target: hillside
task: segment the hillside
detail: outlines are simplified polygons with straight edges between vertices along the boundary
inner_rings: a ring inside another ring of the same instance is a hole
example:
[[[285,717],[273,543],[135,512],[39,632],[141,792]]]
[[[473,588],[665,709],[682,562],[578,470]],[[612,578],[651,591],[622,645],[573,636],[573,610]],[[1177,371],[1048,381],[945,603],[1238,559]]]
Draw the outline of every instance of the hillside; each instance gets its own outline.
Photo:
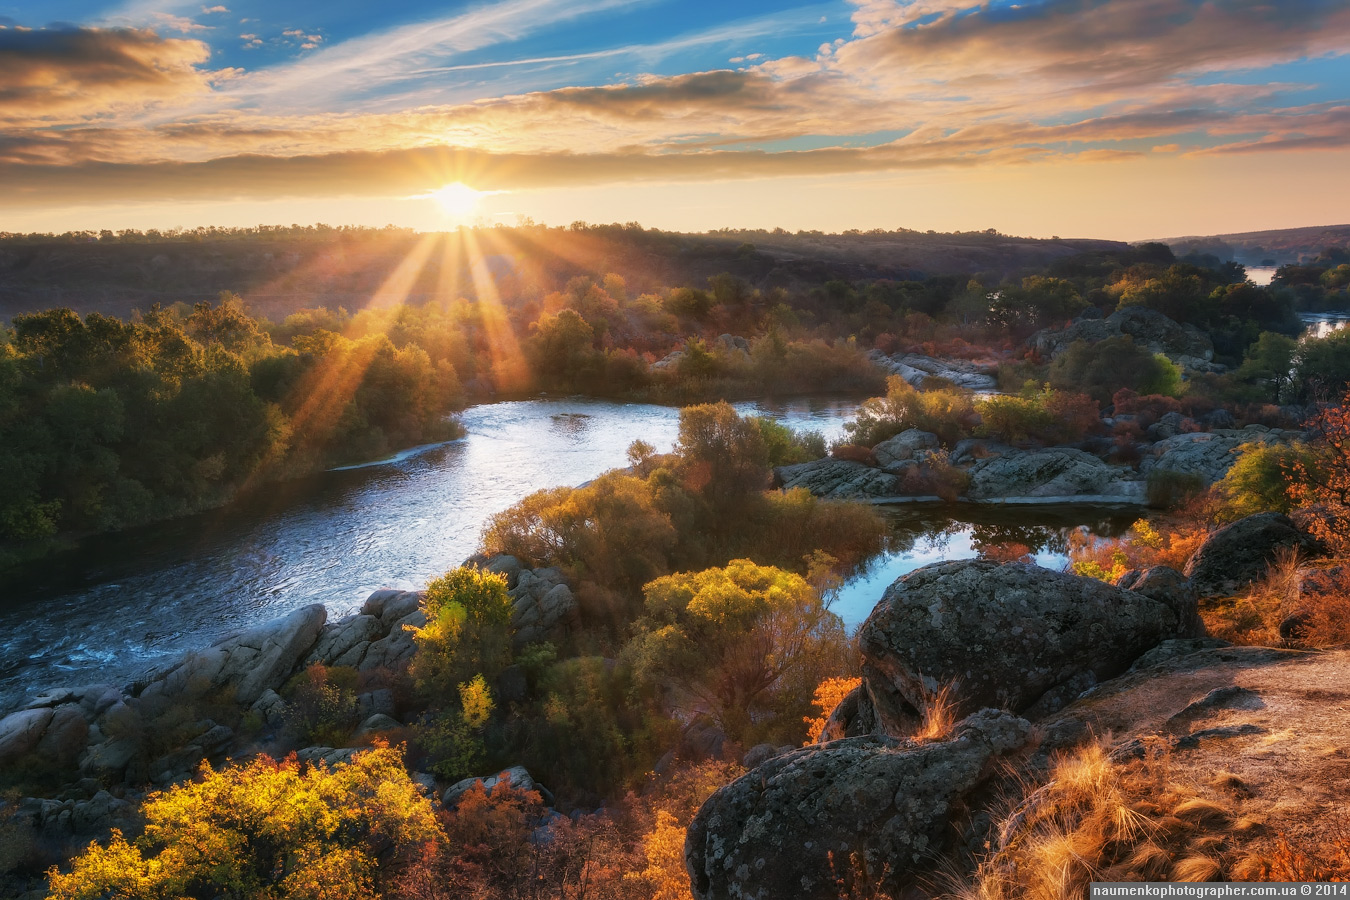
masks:
[[[212,300],[226,289],[242,295],[256,312],[278,320],[296,309],[318,306],[361,308],[376,300],[421,302],[470,295],[476,290],[468,260],[480,258],[502,297],[555,290],[577,275],[621,274],[636,293],[670,285],[703,285],[710,276],[727,271],[762,289],[818,284],[833,279],[911,279],[936,274],[1016,274],[1086,250],[1122,249],[1123,243],[1092,240],[1038,240],[987,233],[927,234],[909,231],[842,234],[767,232],[668,233],[631,226],[596,226],[578,229],[547,229],[532,227],[466,231],[461,253],[459,240],[398,230],[291,229],[193,234],[14,236],[0,239],[0,318],[56,306],[123,316],[152,304]]]
[[[1205,236],[1190,236],[1162,239],[1179,257],[1193,252],[1213,254],[1223,259],[1232,259],[1247,265],[1280,265],[1305,262],[1313,260],[1330,248],[1350,246],[1350,224],[1346,224]]]

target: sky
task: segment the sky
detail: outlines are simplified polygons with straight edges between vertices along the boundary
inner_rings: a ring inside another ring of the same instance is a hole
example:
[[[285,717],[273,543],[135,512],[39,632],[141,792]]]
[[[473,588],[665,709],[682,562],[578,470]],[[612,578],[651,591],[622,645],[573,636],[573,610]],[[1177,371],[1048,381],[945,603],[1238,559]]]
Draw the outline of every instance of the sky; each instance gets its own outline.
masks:
[[[1018,235],[1142,239],[1350,222],[1350,1],[1334,0],[997,0],[832,0],[794,4],[764,0],[504,0],[500,2],[179,0],[0,2],[0,232],[316,223],[408,226],[433,231],[468,224],[627,222],[687,232],[721,228],[998,230]]]

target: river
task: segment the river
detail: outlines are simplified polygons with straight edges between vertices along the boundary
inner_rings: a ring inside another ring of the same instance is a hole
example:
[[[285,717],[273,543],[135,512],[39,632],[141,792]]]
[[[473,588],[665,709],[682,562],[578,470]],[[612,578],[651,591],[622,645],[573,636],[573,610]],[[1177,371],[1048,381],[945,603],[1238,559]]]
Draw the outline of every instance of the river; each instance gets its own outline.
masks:
[[[462,440],[405,454],[383,463],[335,471],[262,491],[219,511],[85,541],[76,551],[45,561],[8,588],[0,612],[0,712],[39,687],[104,681],[122,683],[148,667],[214,641],[232,631],[319,601],[336,617],[355,611],[370,592],[382,587],[417,588],[475,552],[487,518],[541,487],[579,484],[626,462],[626,447],[637,438],[669,451],[677,435],[678,409],[568,397],[507,402],[472,407],[461,416],[468,433]],[[998,511],[964,507],[955,521],[949,507],[888,508],[898,546],[845,586],[834,608],[851,627],[862,621],[893,578],[929,561],[975,555],[979,547],[1011,539],[1029,545],[1041,563],[1062,568],[1064,535],[1076,524],[1107,534],[1124,529],[1133,516],[1098,509]],[[737,403],[738,410],[769,415],[793,428],[815,430],[834,440],[859,405],[853,400],[817,399],[781,403]]]

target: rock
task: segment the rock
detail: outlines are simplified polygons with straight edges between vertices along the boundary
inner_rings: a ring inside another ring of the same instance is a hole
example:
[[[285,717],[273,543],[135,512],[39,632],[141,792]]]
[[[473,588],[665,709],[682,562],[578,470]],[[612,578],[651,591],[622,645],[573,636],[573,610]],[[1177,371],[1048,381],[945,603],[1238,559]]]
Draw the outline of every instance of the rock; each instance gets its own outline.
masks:
[[[899,736],[938,688],[954,682],[957,715],[986,707],[1000,707],[1037,716],[1058,709],[1097,682],[1125,672],[1136,658],[1167,638],[1196,636],[1168,604],[1099,581],[1019,563],[969,560],[931,564],[894,581],[858,632],[864,667],[864,680],[884,733]]]
[[[357,709],[359,717],[364,719],[377,714],[383,714],[393,718],[396,713],[396,706],[394,694],[391,689],[377,689],[373,691],[362,693],[357,696]]]
[[[385,633],[391,633],[395,625],[420,609],[424,596],[423,592],[391,590],[382,590],[374,593],[365,601],[361,610],[361,614],[374,616],[378,618]]]
[[[252,704],[250,709],[262,717],[263,721],[268,725],[273,726],[279,725],[284,719],[286,703],[274,690],[269,689],[263,692],[259,699]]]
[[[678,371],[679,366],[687,354],[682,350],[676,350],[671,352],[661,359],[655,362],[650,365],[650,371],[658,373],[664,373],[668,372],[672,374]]]
[[[1199,422],[1206,430],[1231,429],[1236,428],[1236,422],[1231,412],[1222,408],[1218,408],[1201,416]]]
[[[325,626],[316,644],[304,661],[305,666],[320,663],[326,666],[338,665],[338,659],[348,659],[347,654],[360,644],[368,645],[372,641],[384,636],[386,631],[378,617],[367,614],[359,614]],[[361,661],[357,659],[354,663],[343,663],[355,666]]]
[[[513,644],[517,650],[532,642],[564,638],[579,622],[579,605],[570,588],[563,582],[561,573],[555,569],[522,572],[516,588],[509,593],[513,600],[511,619],[513,631]]]
[[[1305,638],[1314,621],[1310,612],[1301,610],[1288,615],[1279,623],[1278,632],[1282,640],[1292,643],[1301,643]]]
[[[969,466],[981,460],[999,456],[1014,451],[1012,447],[990,439],[976,438],[960,440],[953,448],[949,457],[949,462],[956,466]]]
[[[899,491],[900,483],[895,475],[855,462],[830,458],[810,462],[778,467],[774,471],[776,484],[786,490],[803,486],[816,496],[834,499],[850,499],[893,496]]]
[[[51,719],[34,750],[44,761],[53,762],[64,767],[75,763],[85,748],[90,730],[89,724],[82,710],[76,704],[65,704],[54,708]]]
[[[1062,329],[1047,329],[1033,334],[1027,343],[1039,353],[1052,358],[1061,355],[1075,340],[1096,343],[1112,337],[1129,336],[1138,345],[1154,353],[1162,353],[1185,368],[1209,371],[1217,369],[1211,362],[1214,354],[1212,342],[1203,332],[1193,326],[1180,324],[1161,313],[1143,306],[1131,305],[1122,307],[1104,319],[1081,319]]]
[[[412,597],[420,604],[421,594],[406,592],[397,604],[391,604],[381,616],[382,625],[386,617],[405,611],[405,616],[390,623],[386,636],[370,644],[357,667],[361,672],[381,668],[394,668],[406,665],[415,652],[415,642],[413,634],[408,628],[424,627],[426,623],[425,612],[416,604],[409,604],[408,597]]]
[[[1283,432],[1250,426],[1241,430],[1220,430],[1179,434],[1159,441],[1148,449],[1139,464],[1140,473],[1147,475],[1156,470],[1198,475],[1208,485],[1220,480],[1237,460],[1235,451],[1242,444],[1251,442],[1272,443],[1286,442],[1291,436]]]
[[[753,769],[777,755],[779,750],[772,744],[764,743],[756,745],[746,752],[742,758],[741,763],[747,769]]]
[[[922,744],[876,736],[851,738],[797,750],[775,757],[713,794],[698,812],[687,831],[685,855],[695,897],[704,900],[731,898],[789,898],[832,900],[850,894],[857,871],[848,862],[855,854],[870,877],[864,889],[894,893],[935,864],[933,857],[954,839],[953,812],[990,772],[997,757],[1023,745],[1031,726],[1003,711],[984,710],[959,723],[951,740]]]
[[[313,765],[322,764],[331,767],[350,763],[355,754],[361,752],[361,748],[334,748],[318,746],[310,746],[297,751],[297,757],[299,761]]]
[[[400,723],[388,715],[381,713],[377,713],[364,720],[355,732],[355,737],[363,737],[367,735],[403,728]]]
[[[682,758],[697,761],[709,759],[722,759],[730,744],[724,731],[705,719],[696,719],[682,731],[678,755]]]
[[[869,359],[889,373],[898,375],[917,388],[924,388],[929,379],[941,379],[960,387],[975,391],[993,391],[997,389],[997,380],[993,371],[966,360],[937,358],[918,354],[905,354],[892,357],[874,349],[868,353]]]
[[[1213,532],[1187,561],[1185,572],[1201,596],[1230,594],[1264,577],[1270,564],[1275,561],[1279,552],[1287,549],[1307,554],[1317,549],[1314,541],[1298,529],[1288,517],[1277,513],[1260,513],[1236,521]]]
[[[513,766],[491,776],[466,778],[450,786],[442,796],[442,803],[447,808],[453,808],[462,796],[477,783],[481,782],[486,792],[490,793],[501,780],[505,779],[512,788],[523,791],[534,791],[537,787],[535,780],[523,766]]]
[[[1001,455],[976,462],[969,470],[971,481],[966,495],[973,499],[1029,498],[1054,498],[1088,496],[1110,497],[1133,501],[1143,501],[1146,486],[1130,469],[1110,465],[1084,451],[1061,447],[1026,451],[1012,450]]]
[[[750,348],[748,340],[741,336],[735,336],[727,333],[719,335],[716,341],[716,346],[721,349],[727,352],[740,352],[748,355]]]
[[[1166,566],[1155,566],[1145,569],[1128,571],[1116,581],[1117,587],[1135,592],[1168,605],[1177,616],[1185,633],[1202,634],[1204,630],[1199,614],[1195,587],[1184,574]]]
[[[860,684],[845,696],[827,718],[819,742],[823,743],[848,737],[856,737],[875,733],[878,729],[874,706],[865,685]]]
[[[80,771],[92,776],[116,781],[121,779],[128,768],[141,755],[141,747],[138,741],[130,739],[120,739],[92,747],[81,762]]]
[[[1179,412],[1172,411],[1165,414],[1156,422],[1149,426],[1146,432],[1146,436],[1153,441],[1163,440],[1184,433],[1194,433],[1200,430],[1198,423]]]
[[[7,765],[34,751],[43,737],[54,716],[53,708],[46,706],[18,711],[0,719],[0,765]]]
[[[497,554],[488,558],[482,568],[486,571],[506,577],[508,590],[516,587],[519,576],[523,568],[521,561],[514,556],[507,554]]]
[[[319,636],[328,614],[322,604],[313,604],[300,609],[281,619],[250,630],[232,641],[230,661],[221,669],[220,678],[226,683],[237,682],[235,696],[238,703],[251,706],[266,690],[280,687]],[[244,650],[254,650],[252,654],[244,654]]]
[[[920,454],[941,449],[937,435],[914,428],[911,428],[884,441],[872,448],[879,466],[884,468],[898,462],[918,460]]]
[[[1138,658],[1131,666],[1131,671],[1138,671],[1199,652],[1232,646],[1230,642],[1215,638],[1201,637],[1199,638],[1179,638],[1164,641]]]

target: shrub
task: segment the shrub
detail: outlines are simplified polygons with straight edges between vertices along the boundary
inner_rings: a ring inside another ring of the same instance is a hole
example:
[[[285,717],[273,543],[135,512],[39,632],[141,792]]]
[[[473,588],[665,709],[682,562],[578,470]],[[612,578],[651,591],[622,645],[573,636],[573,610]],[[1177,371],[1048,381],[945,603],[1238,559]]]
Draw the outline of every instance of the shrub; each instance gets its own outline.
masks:
[[[804,713],[809,712],[807,697],[824,675],[845,670],[847,640],[841,619],[826,610],[819,596],[802,577],[740,558],[723,567],[659,578],[646,586],[646,616],[636,626],[637,634],[625,649],[625,658],[632,660],[636,677],[673,709],[710,715],[732,740],[748,745],[765,740],[800,743]]]
[[[1057,389],[1084,392],[1101,402],[1109,402],[1113,394],[1121,388],[1127,388],[1145,394],[1179,395],[1182,388],[1180,369],[1161,354],[1153,354],[1135,344],[1130,336],[1122,335],[1091,344],[1083,341],[1075,342],[1050,364],[1047,375],[1049,383]]]
[[[870,448],[854,444],[838,444],[831,448],[830,456],[836,459],[861,463],[873,467],[877,465],[876,456]]]
[[[355,670],[343,667],[328,668],[317,662],[292,679],[283,691],[287,701],[285,719],[288,727],[294,731],[301,744],[315,744],[329,746],[342,746],[352,730],[358,723],[357,698],[354,690],[357,674]]]
[[[77,858],[68,874],[50,871],[50,896],[56,900],[92,900],[107,897],[164,898],[222,896],[355,900],[373,895],[379,873],[375,857],[388,849],[402,850],[441,836],[429,802],[419,794],[407,774],[399,752],[387,747],[356,754],[350,764],[303,769],[293,756],[280,762],[261,756],[248,765],[215,772],[204,765],[197,780],[148,797],[141,810],[147,822],[143,835],[130,844],[116,829],[106,847],[93,843]]]
[[[474,775],[486,764],[487,754],[482,734],[496,706],[483,676],[479,674],[469,681],[458,685],[459,700],[458,709],[431,716],[425,725],[419,729],[422,742],[433,757],[430,769],[450,782]]]
[[[422,602],[427,624],[419,628],[410,626],[417,649],[409,670],[420,692],[432,702],[453,698],[460,685],[478,675],[494,676],[509,662],[511,602],[503,575],[482,571],[474,566],[461,566],[430,582]]]
[[[1309,460],[1294,460],[1288,479],[1290,497],[1301,507],[1317,507],[1318,515],[1310,517],[1309,528],[1312,534],[1337,551],[1350,550],[1350,391],[1346,391],[1339,405],[1323,408],[1306,422],[1309,435],[1309,444],[1316,456],[1316,466]]]
[[[885,397],[869,399],[861,406],[855,419],[845,425],[845,431],[853,443],[871,447],[911,427],[936,433],[945,446],[950,446],[971,434],[977,419],[970,392],[955,388],[920,392],[898,375],[887,378],[887,393]]]
[[[847,677],[831,676],[821,681],[814,690],[812,702],[820,714],[816,716],[808,716],[803,719],[807,726],[807,736],[803,744],[805,746],[819,742],[830,715],[839,704],[855,689],[861,685],[861,679],[856,677]]]
[[[1220,515],[1226,521],[1233,521],[1259,512],[1273,511],[1288,514],[1296,505],[1291,490],[1303,490],[1310,486],[1304,479],[1305,474],[1318,469],[1316,454],[1303,444],[1288,445],[1254,442],[1241,445],[1235,450],[1239,458],[1213,489],[1221,504]]]

